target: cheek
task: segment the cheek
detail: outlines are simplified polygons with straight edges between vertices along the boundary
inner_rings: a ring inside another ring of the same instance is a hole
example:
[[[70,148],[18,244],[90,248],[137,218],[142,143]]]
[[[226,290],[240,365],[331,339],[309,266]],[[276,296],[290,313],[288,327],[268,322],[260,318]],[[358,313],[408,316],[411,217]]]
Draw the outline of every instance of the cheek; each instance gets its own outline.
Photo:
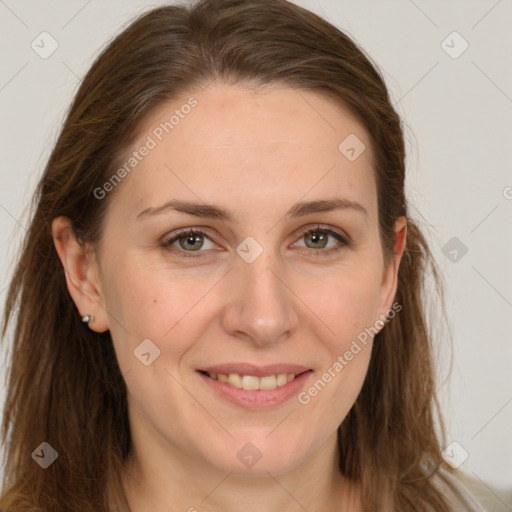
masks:
[[[381,272],[378,262],[370,261],[355,265],[347,265],[340,269],[318,279],[303,278],[298,280],[294,289],[298,295],[311,310],[318,320],[319,324],[323,324],[327,335],[324,340],[333,355],[345,350],[352,340],[361,332],[375,324],[381,296]]]
[[[381,272],[377,263],[354,267],[332,274],[329,283],[325,282],[323,287],[308,288],[305,281],[299,289],[306,304],[310,304],[317,320],[317,335],[320,330],[324,333],[321,338],[325,355],[322,366],[315,379],[299,398],[299,402],[310,409],[311,418],[324,418],[325,424],[323,428],[319,423],[318,428],[334,429],[339,425],[354,403],[364,381],[371,355],[373,339],[376,332],[381,288]]]
[[[109,309],[113,317],[111,332],[119,364],[127,386],[133,414],[141,414],[146,418],[152,418],[156,427],[158,418],[168,418],[172,411],[180,411],[180,420],[167,427],[169,433],[178,432],[181,424],[192,424],[201,414],[197,404],[190,395],[195,389],[188,383],[183,387],[182,362],[212,321],[213,305],[221,299],[215,292],[209,294],[220,277],[209,275],[191,277],[189,273],[170,272],[168,267],[146,266],[139,264],[122,265],[110,270],[112,278],[108,296]],[[150,364],[146,366],[143,361],[148,352]]]
[[[111,315],[111,331],[121,367],[129,367],[133,364],[134,352],[143,340],[148,339],[160,349],[159,362],[170,368],[175,366],[204,329],[210,297],[209,291],[213,289],[220,276],[213,273],[197,275],[192,278],[190,272],[181,273],[164,265],[156,266],[148,266],[127,261],[110,269],[111,280],[106,297],[107,307]]]

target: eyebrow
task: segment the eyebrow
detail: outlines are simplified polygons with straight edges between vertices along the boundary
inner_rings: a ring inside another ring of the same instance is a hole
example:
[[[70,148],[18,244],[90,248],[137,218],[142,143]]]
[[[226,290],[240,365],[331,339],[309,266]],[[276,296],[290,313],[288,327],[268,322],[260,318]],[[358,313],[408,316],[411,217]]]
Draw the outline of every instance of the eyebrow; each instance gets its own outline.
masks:
[[[137,215],[137,219],[139,220],[174,211],[180,212],[202,218],[207,218],[220,220],[231,223],[237,222],[233,213],[223,208],[216,205],[179,200],[171,200],[160,206],[146,208]],[[285,217],[296,218],[312,214],[332,211],[337,210],[345,210],[350,209],[368,216],[367,210],[358,202],[341,198],[308,201],[302,201],[295,204],[291,207],[285,215]]]

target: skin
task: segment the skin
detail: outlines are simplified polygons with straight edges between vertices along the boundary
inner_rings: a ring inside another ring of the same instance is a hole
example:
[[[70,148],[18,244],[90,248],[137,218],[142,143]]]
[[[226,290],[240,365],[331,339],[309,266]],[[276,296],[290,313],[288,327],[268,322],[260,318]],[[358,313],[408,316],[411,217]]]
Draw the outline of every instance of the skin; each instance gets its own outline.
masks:
[[[100,246],[81,248],[69,230],[69,219],[60,216],[53,221],[54,242],[66,273],[68,288],[80,314],[94,314],[91,329],[100,332],[110,329],[121,370],[126,380],[133,448],[122,476],[131,511],[290,511],[360,510],[358,487],[341,476],[338,468],[337,429],[356,399],[367,372],[372,340],[305,406],[294,397],[279,406],[253,411],[232,404],[210,389],[195,370],[213,364],[240,362],[262,365],[280,362],[300,364],[313,370],[302,388],[307,390],[350,346],[353,340],[392,307],[399,265],[405,245],[406,225],[404,217],[395,221],[395,254],[385,259],[379,237],[373,158],[368,133],[347,110],[317,93],[276,86],[254,89],[247,86],[216,83],[193,95],[199,104],[159,143],[116,188],[109,204]],[[173,211],[137,218],[140,212],[173,199],[218,205],[232,213],[234,222]],[[344,208],[292,218],[285,214],[296,202],[340,198],[359,203],[366,211]],[[198,257],[183,257],[184,250],[176,240],[171,249],[158,244],[181,228],[201,228],[206,234],[199,251],[187,250]],[[190,96],[160,106],[145,122],[131,151],[139,147],[151,132]],[[331,235],[325,248],[300,232],[306,227],[317,231],[317,226],[348,234],[351,240],[346,246]],[[337,148],[349,134],[357,134],[367,149],[352,163]],[[162,351],[150,366],[143,365],[132,352],[147,337]],[[248,235],[254,238],[264,251],[253,263],[246,263],[235,250]],[[241,463],[236,453],[250,441],[263,456],[250,468]]]

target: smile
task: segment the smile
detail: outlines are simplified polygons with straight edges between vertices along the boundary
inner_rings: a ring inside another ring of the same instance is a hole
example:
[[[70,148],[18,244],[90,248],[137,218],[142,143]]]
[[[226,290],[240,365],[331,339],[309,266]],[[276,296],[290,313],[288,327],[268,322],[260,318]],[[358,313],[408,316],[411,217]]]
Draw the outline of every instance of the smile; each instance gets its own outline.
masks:
[[[297,396],[313,373],[313,370],[301,365],[289,364],[275,364],[263,366],[258,366],[248,363],[236,363],[234,364],[225,364],[199,369],[197,373],[215,396],[239,407],[250,409],[262,409],[275,407],[285,403]]]
[[[233,373],[227,374],[221,373],[205,372],[210,378],[227,384],[236,388],[247,390],[273,390],[277,387],[283,386],[292,381],[296,378],[297,374],[293,373],[281,373],[260,377],[252,375],[241,375],[237,373]]]

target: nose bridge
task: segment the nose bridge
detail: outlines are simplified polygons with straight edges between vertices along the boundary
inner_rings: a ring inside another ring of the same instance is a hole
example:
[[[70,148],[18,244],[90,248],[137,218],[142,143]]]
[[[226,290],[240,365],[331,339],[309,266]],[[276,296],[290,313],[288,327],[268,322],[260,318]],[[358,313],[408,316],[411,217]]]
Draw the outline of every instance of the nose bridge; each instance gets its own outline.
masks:
[[[231,273],[229,287],[229,299],[223,315],[223,326],[231,334],[252,339],[254,343],[261,345],[276,342],[284,335],[294,330],[297,325],[298,318],[291,292],[285,284],[285,267],[281,264],[278,256],[270,250],[265,250],[251,261],[244,259],[243,253],[235,264],[236,268]]]

